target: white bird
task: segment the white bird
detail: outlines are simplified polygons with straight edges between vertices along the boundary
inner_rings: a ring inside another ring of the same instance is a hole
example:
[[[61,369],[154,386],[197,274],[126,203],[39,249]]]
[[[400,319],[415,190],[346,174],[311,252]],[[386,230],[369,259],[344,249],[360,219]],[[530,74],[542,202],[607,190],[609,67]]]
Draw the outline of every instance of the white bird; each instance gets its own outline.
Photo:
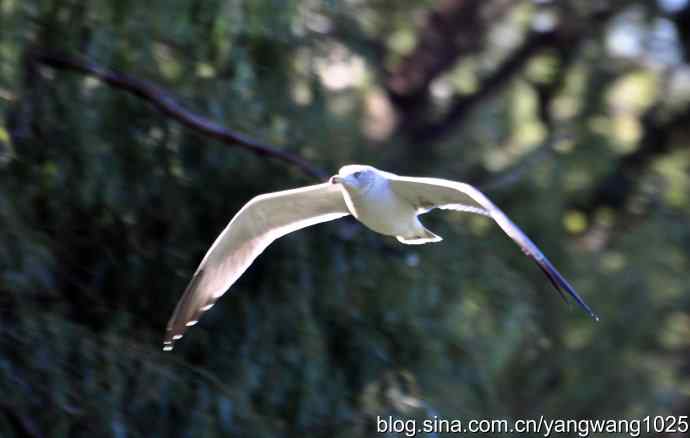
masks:
[[[461,211],[484,215],[492,218],[509,237],[519,245],[524,253],[535,261],[565,300],[565,291],[594,319],[599,319],[590,308],[529,238],[497,207],[485,195],[469,184],[442,179],[400,176],[363,165],[346,165],[326,183],[260,195],[249,201],[232,219],[207,252],[169,320],[164,338],[164,351],[172,351],[174,342],[182,337],[187,328],[196,324],[202,313],[210,309],[221,296],[227,291],[269,244],[287,234],[312,225],[337,219],[351,214],[368,228],[381,234],[395,237],[404,244],[422,244],[430,242],[438,242],[443,239],[430,231],[418,220],[418,216],[435,208]]]

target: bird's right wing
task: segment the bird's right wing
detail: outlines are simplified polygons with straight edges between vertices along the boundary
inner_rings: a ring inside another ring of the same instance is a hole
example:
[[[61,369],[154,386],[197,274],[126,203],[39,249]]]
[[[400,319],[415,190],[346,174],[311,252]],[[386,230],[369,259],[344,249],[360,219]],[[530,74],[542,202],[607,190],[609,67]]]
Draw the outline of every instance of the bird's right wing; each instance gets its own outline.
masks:
[[[485,215],[491,217],[508,236],[518,245],[526,255],[533,259],[548,278],[556,290],[565,298],[564,292],[574,299],[593,319],[598,320],[597,316],[570,284],[544,255],[534,242],[500,209],[480,191],[469,184],[436,178],[408,177],[386,174],[391,188],[396,195],[406,200],[416,207],[420,213],[435,208],[463,211]]]
[[[242,208],[232,219],[207,252],[175,309],[167,327],[164,339],[164,350],[171,350],[175,341],[181,338],[187,328],[195,324],[202,313],[211,308],[218,298],[223,295],[267,246],[275,240],[287,234],[309,226],[347,216],[349,213],[339,186],[327,183],[266,194],[255,197]]]

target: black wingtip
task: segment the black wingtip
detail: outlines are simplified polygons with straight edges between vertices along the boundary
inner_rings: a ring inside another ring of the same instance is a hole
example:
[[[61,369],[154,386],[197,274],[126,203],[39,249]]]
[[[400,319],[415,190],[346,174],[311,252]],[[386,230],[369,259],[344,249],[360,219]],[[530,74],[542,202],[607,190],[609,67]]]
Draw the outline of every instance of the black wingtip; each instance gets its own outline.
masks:
[[[597,314],[592,311],[590,307],[583,302],[578,301],[578,303],[583,310],[588,313],[588,314],[594,321],[595,322],[599,322],[600,318]]]
[[[566,299],[564,292],[567,292],[590,317],[596,322],[600,320],[599,316],[591,309],[577,293],[571,285],[560,274],[550,262],[545,257],[540,260],[537,260],[538,265],[547,276],[556,290],[558,291],[562,298]]]
[[[558,287],[554,287],[563,301],[568,307],[568,309],[572,309],[572,305],[565,294],[562,289]],[[550,276],[549,277],[549,278],[554,286],[556,286],[555,282],[552,280]]]
[[[570,287],[567,291],[584,311],[588,313],[588,314],[595,322],[599,322],[599,316],[595,313],[593,311],[575,291]]]
[[[589,313],[590,317],[596,322],[600,322],[600,318],[598,314],[594,313],[590,308]]]

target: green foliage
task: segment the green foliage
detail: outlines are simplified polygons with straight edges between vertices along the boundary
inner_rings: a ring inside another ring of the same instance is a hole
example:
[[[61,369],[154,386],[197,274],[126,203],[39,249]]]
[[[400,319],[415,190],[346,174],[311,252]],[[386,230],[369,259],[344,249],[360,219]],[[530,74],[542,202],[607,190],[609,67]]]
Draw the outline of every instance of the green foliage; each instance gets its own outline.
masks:
[[[394,127],[375,135],[365,127],[379,115],[371,108],[384,99],[382,70],[401,61],[418,39],[415,15],[436,3],[424,1],[154,1],[0,0],[0,392],[0,436],[93,436],[372,436],[377,415],[461,418],[620,418],[677,412],[688,397],[687,352],[690,329],[688,283],[688,161],[685,153],[667,152],[636,176],[639,182],[628,206],[584,211],[593,191],[626,153],[639,148],[642,114],[664,97],[653,91],[664,78],[651,66],[606,65],[606,38],[594,35],[572,64],[563,65],[549,54],[535,59],[522,76],[481,101],[460,129],[435,144],[412,144]],[[371,163],[394,172],[403,169],[477,183],[498,181],[553,142],[552,148],[516,180],[487,192],[537,243],[603,318],[597,325],[575,309],[568,311],[539,271],[497,228],[483,218],[434,211],[423,222],[446,239],[440,244],[408,248],[346,220],[298,232],[273,244],[172,354],[159,351],[164,326],[180,294],[210,243],[238,209],[254,195],[313,182],[287,164],[214,141],[176,123],[137,97],[80,74],[40,66],[34,82],[25,84],[24,51],[33,44],[87,55],[94,63],[160,84],[186,107],[223,125],[288,149],[331,171],[349,162]],[[444,110],[443,87],[470,95],[485,76],[482,57],[495,63],[504,48],[487,45],[486,53],[466,58],[437,83],[433,110]],[[553,127],[540,118],[538,87],[563,80],[551,104]],[[525,6],[494,26],[520,31],[535,8]],[[390,53],[378,59],[370,41],[379,41]],[[688,134],[682,131],[672,142],[683,145]]]

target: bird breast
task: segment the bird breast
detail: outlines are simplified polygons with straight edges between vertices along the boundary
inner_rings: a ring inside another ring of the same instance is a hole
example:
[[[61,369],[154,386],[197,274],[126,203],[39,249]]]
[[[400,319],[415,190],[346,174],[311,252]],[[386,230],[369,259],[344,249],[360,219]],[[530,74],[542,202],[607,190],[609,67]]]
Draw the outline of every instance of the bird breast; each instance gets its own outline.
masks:
[[[371,230],[386,235],[394,236],[403,235],[409,235],[418,229],[418,221],[416,217],[416,210],[412,205],[397,197],[386,182],[385,184],[377,184],[369,190],[363,193],[351,192],[345,189],[344,194],[347,206],[354,217]]]

